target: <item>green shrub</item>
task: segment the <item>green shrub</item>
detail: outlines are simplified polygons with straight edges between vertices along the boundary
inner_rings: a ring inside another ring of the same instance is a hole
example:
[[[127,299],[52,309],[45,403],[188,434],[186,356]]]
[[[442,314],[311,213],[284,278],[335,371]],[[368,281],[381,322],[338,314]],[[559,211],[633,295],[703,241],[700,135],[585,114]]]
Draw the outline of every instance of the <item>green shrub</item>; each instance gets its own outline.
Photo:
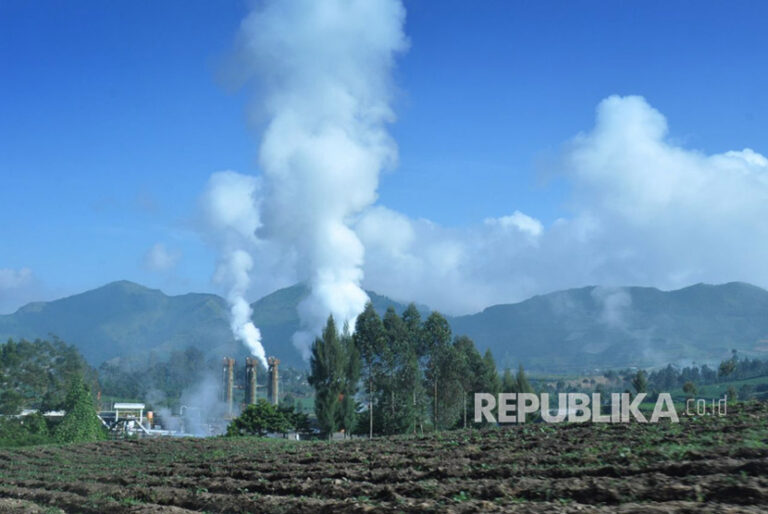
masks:
[[[256,435],[264,435],[270,432],[284,433],[292,428],[290,420],[275,406],[261,398],[256,404],[248,405],[241,415],[233,420],[227,428],[227,436]]]
[[[61,443],[88,442],[106,439],[106,433],[98,417],[94,402],[89,387],[83,383],[82,377],[78,376],[74,379],[67,395],[65,404],[66,414],[61,422],[54,431],[54,439]]]

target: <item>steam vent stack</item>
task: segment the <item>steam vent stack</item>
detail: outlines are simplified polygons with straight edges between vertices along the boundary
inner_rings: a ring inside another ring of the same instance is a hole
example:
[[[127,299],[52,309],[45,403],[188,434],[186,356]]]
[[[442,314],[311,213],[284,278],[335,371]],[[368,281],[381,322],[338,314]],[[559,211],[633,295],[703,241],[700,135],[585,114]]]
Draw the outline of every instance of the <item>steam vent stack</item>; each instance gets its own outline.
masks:
[[[257,400],[257,358],[247,357],[245,367],[246,388],[245,393],[246,399],[245,397],[246,404],[255,404]]]
[[[278,405],[279,387],[279,378],[278,371],[279,359],[271,356],[268,360],[270,377],[269,384],[269,396],[271,400],[274,405]]]
[[[233,415],[233,400],[234,378],[234,367],[235,361],[233,358],[225,357],[223,361],[223,383],[225,394],[225,399],[227,406],[227,411],[230,417]]]

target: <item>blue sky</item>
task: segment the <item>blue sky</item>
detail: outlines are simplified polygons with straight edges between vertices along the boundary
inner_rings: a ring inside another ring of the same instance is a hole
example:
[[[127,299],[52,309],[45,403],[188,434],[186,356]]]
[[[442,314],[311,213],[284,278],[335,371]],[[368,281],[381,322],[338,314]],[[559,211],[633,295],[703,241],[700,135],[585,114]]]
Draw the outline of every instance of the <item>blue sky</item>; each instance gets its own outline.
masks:
[[[210,290],[216,256],[197,233],[198,200],[212,172],[228,169],[256,175],[259,134],[249,127],[246,107],[253,97],[247,89],[232,91],[222,70],[248,6],[245,2],[85,2],[0,0],[0,270],[31,270],[24,284],[0,290],[0,313],[11,311],[24,302],[74,293],[117,279],[129,279],[173,293]],[[519,210],[549,226],[558,218],[572,216],[571,182],[558,173],[557,162],[564,142],[594,126],[596,106],[609,95],[641,95],[669,120],[670,140],[684,148],[710,154],[745,148],[768,154],[765,121],[768,117],[767,5],[763,2],[616,2],[406,1],[406,30],[411,49],[399,58],[395,73],[397,122],[390,129],[399,147],[399,165],[382,175],[378,202],[413,219],[426,218],[444,227],[461,229]],[[173,269],[160,272],[147,269],[144,256],[158,242],[179,258]]]

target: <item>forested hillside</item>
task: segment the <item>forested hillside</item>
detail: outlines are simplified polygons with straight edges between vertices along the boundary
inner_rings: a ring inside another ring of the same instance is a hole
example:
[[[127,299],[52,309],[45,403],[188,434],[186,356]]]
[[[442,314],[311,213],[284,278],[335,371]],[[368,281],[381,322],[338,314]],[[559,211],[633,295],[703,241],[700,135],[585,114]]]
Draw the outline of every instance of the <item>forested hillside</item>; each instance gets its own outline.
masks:
[[[647,367],[665,365],[671,362],[719,362],[735,349],[743,355],[758,357],[768,356],[768,291],[747,284],[733,283],[721,285],[697,285],[674,291],[635,287],[610,288],[590,287],[560,291],[527,299],[519,303],[493,306],[475,314],[446,318],[454,333],[471,337],[481,352],[491,348],[501,367],[525,365],[528,369],[547,372],[579,372],[597,368]],[[226,301],[213,294],[190,294],[173,296],[129,282],[116,282],[95,290],[50,302],[29,304],[13,314],[0,316],[0,340],[48,338],[51,333],[75,345],[94,367],[116,357],[167,360],[173,352],[195,347],[208,359],[229,355],[241,359],[247,351],[231,337]],[[308,293],[305,285],[297,285],[273,292],[252,304],[254,322],[261,330],[268,355],[277,355],[286,366],[307,367],[290,338],[300,325],[295,307]],[[391,306],[401,314],[406,305],[367,291],[379,316]],[[418,309],[425,317],[430,310],[422,305]]]

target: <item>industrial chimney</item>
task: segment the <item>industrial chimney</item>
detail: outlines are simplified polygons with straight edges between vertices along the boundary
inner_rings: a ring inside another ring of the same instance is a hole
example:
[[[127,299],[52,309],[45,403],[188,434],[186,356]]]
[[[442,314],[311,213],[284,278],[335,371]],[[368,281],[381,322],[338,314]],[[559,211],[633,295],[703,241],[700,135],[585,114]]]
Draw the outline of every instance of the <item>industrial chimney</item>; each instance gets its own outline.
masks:
[[[257,358],[247,357],[245,367],[245,400],[246,404],[255,404],[257,401],[257,369],[258,363]]]
[[[234,379],[234,367],[235,361],[233,358],[225,357],[223,361],[223,383],[225,394],[225,400],[227,404],[227,409],[229,417],[231,418],[233,414],[233,401]]]
[[[273,404],[278,406],[279,386],[279,378],[278,371],[279,359],[271,356],[268,360],[270,377],[269,384],[269,395]]]

